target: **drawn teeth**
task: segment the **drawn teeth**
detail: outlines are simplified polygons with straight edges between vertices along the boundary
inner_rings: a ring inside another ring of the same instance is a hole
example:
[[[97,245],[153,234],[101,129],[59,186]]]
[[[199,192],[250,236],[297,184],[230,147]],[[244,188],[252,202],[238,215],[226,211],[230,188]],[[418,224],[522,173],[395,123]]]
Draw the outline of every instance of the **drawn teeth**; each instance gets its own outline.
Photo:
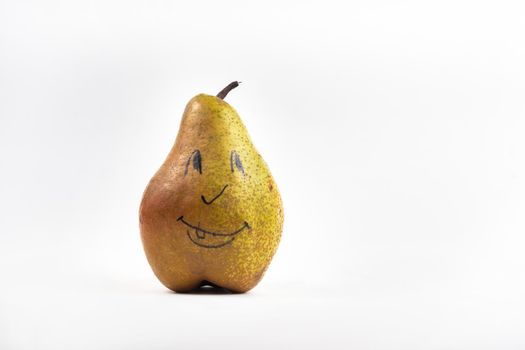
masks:
[[[196,229],[195,232],[196,230],[196,234],[199,239],[205,239],[205,232],[199,231],[201,230]]]

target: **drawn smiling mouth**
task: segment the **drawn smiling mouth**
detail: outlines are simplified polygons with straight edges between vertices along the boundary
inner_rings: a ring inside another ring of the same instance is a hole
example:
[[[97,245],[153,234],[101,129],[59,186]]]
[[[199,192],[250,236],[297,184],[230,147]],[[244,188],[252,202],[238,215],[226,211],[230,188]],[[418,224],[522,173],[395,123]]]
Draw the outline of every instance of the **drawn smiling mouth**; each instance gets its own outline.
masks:
[[[214,232],[212,231],[206,230],[200,227],[200,223],[196,226],[191,224],[184,220],[184,216],[181,216],[176,220],[181,222],[188,227],[187,232],[187,236],[192,242],[198,246],[205,248],[218,248],[222,247],[231,243],[235,240],[236,236],[246,229],[251,229],[250,225],[245,221],[243,226],[233,232],[229,233]],[[196,238],[192,237],[193,233]]]

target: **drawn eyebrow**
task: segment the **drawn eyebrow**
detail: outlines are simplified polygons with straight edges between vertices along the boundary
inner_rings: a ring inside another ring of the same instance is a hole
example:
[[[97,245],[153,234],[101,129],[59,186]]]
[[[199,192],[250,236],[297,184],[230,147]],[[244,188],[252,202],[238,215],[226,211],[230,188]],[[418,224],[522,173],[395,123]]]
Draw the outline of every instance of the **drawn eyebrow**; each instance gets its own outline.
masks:
[[[241,171],[245,176],[245,172],[239,155],[234,149],[232,152],[231,150],[230,160],[230,164],[231,172],[234,172],[234,163],[239,171]]]
[[[193,168],[199,172],[201,175],[202,173],[202,167],[201,163],[202,161],[201,154],[199,150],[194,150],[189,157],[186,163],[185,167],[185,171],[184,175],[186,176],[187,175],[190,162],[193,158]]]

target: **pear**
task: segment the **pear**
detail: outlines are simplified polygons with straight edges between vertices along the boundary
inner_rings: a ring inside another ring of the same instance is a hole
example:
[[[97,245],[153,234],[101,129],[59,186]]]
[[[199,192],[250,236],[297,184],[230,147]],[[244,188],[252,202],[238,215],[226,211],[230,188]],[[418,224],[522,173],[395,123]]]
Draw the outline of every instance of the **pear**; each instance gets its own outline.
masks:
[[[140,208],[140,226],[142,242],[147,259],[155,275],[168,288],[176,292],[187,292],[205,285],[220,287],[240,293],[250,290],[261,280],[278,247],[283,225],[283,208],[278,188],[265,162],[254,146],[237,112],[224,99],[230,90],[238,86],[238,82],[232,82],[216,96],[200,94],[191,99],[186,106],[175,143],[163,164],[150,181],[144,193]]]

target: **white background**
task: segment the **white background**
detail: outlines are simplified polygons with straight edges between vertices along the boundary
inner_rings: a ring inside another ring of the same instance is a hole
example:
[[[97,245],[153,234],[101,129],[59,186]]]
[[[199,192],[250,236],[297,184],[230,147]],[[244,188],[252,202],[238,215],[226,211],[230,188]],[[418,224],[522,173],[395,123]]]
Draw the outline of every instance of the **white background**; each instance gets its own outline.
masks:
[[[377,349],[525,349],[525,7],[518,1],[258,1],[14,1],[0,0],[0,349]],[[186,102],[198,92],[214,94],[233,79],[244,83],[226,98],[239,112],[278,183],[285,206],[285,224],[281,246],[262,283],[245,295],[181,295],[169,292],[154,277],[143,254],[138,227],[138,209],[142,192],[172,146]]]

